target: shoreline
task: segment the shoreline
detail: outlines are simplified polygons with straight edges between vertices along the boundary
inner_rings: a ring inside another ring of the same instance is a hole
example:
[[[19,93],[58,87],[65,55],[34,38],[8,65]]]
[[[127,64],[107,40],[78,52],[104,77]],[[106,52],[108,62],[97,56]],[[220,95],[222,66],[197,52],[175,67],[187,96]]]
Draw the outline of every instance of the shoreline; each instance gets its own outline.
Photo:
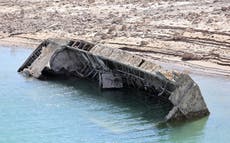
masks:
[[[44,0],[39,1],[35,0],[23,0],[19,1],[13,0],[0,4],[0,45],[31,48],[35,48],[44,40],[50,38],[54,39],[58,38],[65,39],[79,39],[91,42],[97,44],[101,44],[113,48],[117,48],[142,57],[162,66],[166,69],[182,71],[193,74],[194,73],[230,77],[230,3],[226,0],[207,0],[203,1],[193,0],[183,0],[177,1],[165,0],[151,1],[153,0],[133,1],[120,0],[106,1],[102,0],[78,1],[71,2],[67,0],[57,1],[52,0],[48,1]]]
[[[174,59],[170,59],[164,60],[166,59],[159,59],[146,57],[142,57],[149,60],[150,60],[155,63],[158,64],[167,70],[175,70],[180,72],[184,72],[189,74],[201,76],[212,76],[223,78],[230,78],[230,68],[229,70],[225,70],[220,68],[214,68],[213,66],[209,67],[206,66],[206,63],[210,64],[214,64],[213,63],[201,61],[189,62],[178,61],[174,61]],[[37,39],[25,37],[21,37],[13,36],[11,37],[1,38],[0,41],[0,46],[6,47],[12,48],[10,47],[17,48],[25,48],[34,49],[40,44],[43,39]],[[134,53],[130,52],[132,53],[130,54],[136,54]]]

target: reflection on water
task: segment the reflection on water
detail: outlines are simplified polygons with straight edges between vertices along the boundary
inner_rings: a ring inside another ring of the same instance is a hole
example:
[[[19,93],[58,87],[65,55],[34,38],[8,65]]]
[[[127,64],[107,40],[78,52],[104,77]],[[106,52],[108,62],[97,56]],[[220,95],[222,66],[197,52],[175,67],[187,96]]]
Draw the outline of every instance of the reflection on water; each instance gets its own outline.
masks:
[[[209,107],[211,112],[210,116],[202,119],[180,123],[161,123],[162,120],[170,108],[169,104],[155,99],[151,99],[143,96],[144,93],[133,90],[123,89],[124,90],[101,91],[98,89],[97,84],[91,81],[68,79],[54,79],[47,81],[41,81],[31,78],[26,78],[17,73],[16,70],[29,54],[32,50],[26,49],[0,48],[0,129],[0,143],[17,142],[17,143],[24,142],[42,142],[46,143],[55,142],[71,143],[80,142],[99,142],[97,143],[112,142],[170,142],[224,142],[230,139],[229,135],[223,135],[223,132],[228,133],[230,130],[228,121],[230,117],[230,111],[224,110],[229,108],[230,97],[228,96],[230,84],[229,80],[225,80],[213,78],[197,76],[193,76],[196,81],[201,85],[201,89]]]

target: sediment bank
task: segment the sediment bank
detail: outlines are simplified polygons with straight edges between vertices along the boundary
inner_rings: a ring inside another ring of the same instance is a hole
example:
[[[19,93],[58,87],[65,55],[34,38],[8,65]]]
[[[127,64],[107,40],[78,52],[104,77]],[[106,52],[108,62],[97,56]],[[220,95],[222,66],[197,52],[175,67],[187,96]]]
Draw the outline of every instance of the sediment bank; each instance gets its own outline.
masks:
[[[73,38],[82,39],[114,48],[118,48],[143,57],[168,68],[192,73],[227,76],[230,76],[229,56],[230,36],[230,18],[229,11],[230,3],[226,0],[206,0],[202,1],[194,0],[182,0],[178,1],[164,0],[151,1],[151,0],[134,1],[116,0],[111,1],[97,0],[84,1],[54,0],[49,1],[43,0],[38,1],[34,0],[30,1],[26,0],[17,1],[17,0],[5,1],[0,3],[0,44],[5,45],[29,47],[34,47],[42,41],[48,38]]]

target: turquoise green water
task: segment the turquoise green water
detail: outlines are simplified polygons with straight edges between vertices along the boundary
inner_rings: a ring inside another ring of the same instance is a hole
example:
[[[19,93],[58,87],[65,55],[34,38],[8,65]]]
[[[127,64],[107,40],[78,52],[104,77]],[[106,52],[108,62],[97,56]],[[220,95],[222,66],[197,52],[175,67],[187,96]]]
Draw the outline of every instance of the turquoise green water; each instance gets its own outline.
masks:
[[[221,143],[230,141],[230,79],[225,79],[210,77],[193,75],[193,77],[200,86],[204,97],[211,112],[210,116],[198,120],[179,123],[160,123],[167,112],[169,105],[162,102],[147,98],[143,98],[142,93],[135,91],[121,90],[117,90],[101,92],[98,88],[95,83],[88,81],[82,81],[71,79],[62,79],[46,81],[41,81],[31,78],[26,78],[16,72],[17,69],[32,51],[28,49],[17,49],[0,47],[0,143],[96,143],[113,143],[168,142],[201,142],[214,143],[219,142]]]

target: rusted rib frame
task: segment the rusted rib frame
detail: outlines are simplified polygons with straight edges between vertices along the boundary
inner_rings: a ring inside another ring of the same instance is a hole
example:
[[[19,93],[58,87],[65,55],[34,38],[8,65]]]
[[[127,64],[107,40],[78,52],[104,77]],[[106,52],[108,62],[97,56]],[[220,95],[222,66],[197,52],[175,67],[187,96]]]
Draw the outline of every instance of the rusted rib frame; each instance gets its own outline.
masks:
[[[90,52],[79,49],[72,48],[68,46],[65,46],[68,48],[78,52],[82,52],[88,55],[94,56],[99,58],[103,60],[105,64],[105,61],[115,63],[113,64],[129,68],[136,71],[140,71],[140,74],[145,75],[146,78],[146,76],[151,77],[153,77],[158,80],[161,81],[161,78],[163,78],[158,76],[160,75],[149,73],[141,69],[134,67],[133,67],[129,65],[127,65],[123,63],[116,61],[113,60],[108,58],[97,55],[94,55],[91,53]],[[165,80],[169,81],[167,82],[175,86],[175,83],[167,79]],[[118,70],[117,68],[116,70]]]
[[[46,40],[42,42],[33,52],[26,60],[23,64],[18,70],[18,72],[22,71],[23,69],[29,67],[37,57],[41,54],[42,47],[47,46],[47,42],[49,41]],[[38,51],[40,54],[38,56],[37,54],[34,60],[34,56]]]

